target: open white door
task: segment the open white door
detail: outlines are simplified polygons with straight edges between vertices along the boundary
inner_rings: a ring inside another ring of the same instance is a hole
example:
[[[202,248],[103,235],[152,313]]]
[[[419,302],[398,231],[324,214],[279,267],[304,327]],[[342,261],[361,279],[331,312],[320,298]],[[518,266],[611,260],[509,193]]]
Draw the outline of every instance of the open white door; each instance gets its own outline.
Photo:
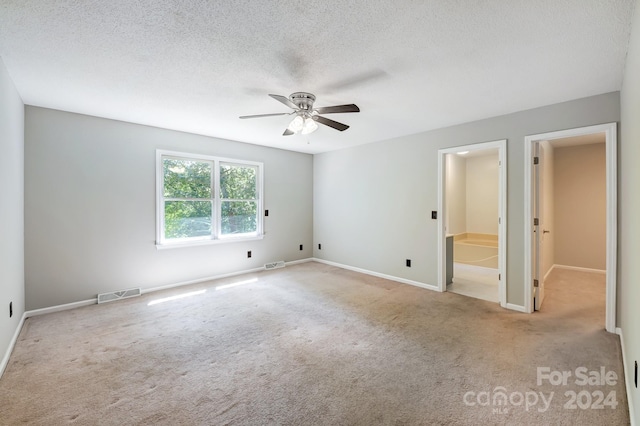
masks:
[[[533,205],[534,209],[533,230],[532,242],[534,242],[533,253],[533,290],[534,310],[539,310],[544,298],[543,256],[544,244],[544,234],[547,232],[544,227],[545,220],[544,199],[544,186],[543,182],[545,153],[544,148],[539,141],[533,144],[534,156],[534,170],[533,168],[534,190]]]
[[[542,141],[552,141],[557,139],[594,134],[604,132],[606,144],[606,195],[607,199],[606,234],[606,314],[605,325],[608,332],[615,333],[616,329],[617,235],[618,231],[617,222],[617,124],[613,123],[603,124],[525,136],[525,159],[524,166],[525,176],[524,199],[525,203],[524,216],[525,265],[524,270],[525,289],[524,312],[531,312],[539,308],[544,297],[544,288],[539,288],[543,284],[538,277],[542,274],[544,245],[540,244],[545,235],[543,222],[539,222],[537,226],[532,226],[535,218],[544,221],[545,217],[539,217],[534,208],[535,203],[538,198],[536,186],[541,168],[544,167],[544,159],[540,160],[537,168],[534,164],[532,156],[545,157],[535,150],[535,146]],[[533,279],[538,279],[538,290],[534,286]],[[542,235],[539,241],[538,232]]]

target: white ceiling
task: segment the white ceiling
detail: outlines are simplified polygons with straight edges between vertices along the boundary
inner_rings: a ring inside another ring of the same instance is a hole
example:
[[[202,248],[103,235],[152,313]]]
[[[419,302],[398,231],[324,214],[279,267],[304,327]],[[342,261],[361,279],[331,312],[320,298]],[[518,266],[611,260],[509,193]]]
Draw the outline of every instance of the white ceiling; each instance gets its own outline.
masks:
[[[75,112],[310,153],[322,152],[391,138],[620,89],[634,0],[461,0],[407,1],[372,0],[303,2],[291,0],[270,1],[144,0],[1,0],[0,5],[0,55],[26,104]],[[288,108],[267,96],[270,92],[287,96],[294,91],[310,91],[317,96],[316,106],[356,103],[362,112],[327,116],[353,127],[342,133],[324,126],[311,135],[281,136],[292,117],[284,116],[240,121],[239,115],[288,112]]]

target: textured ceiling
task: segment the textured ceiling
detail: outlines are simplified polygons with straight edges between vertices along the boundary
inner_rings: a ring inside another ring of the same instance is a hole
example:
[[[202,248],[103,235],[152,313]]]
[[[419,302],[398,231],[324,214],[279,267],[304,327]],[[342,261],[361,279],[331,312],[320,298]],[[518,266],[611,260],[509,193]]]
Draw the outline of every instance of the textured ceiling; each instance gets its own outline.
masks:
[[[137,0],[1,0],[0,5],[0,54],[25,103],[29,104],[310,153],[321,152],[381,140],[620,89],[634,0],[458,0],[404,1],[372,0],[303,2],[290,0],[273,1]],[[362,113],[327,116],[352,126],[343,133],[324,126],[311,135],[281,136],[291,117],[285,116],[246,120],[237,119],[241,115],[288,112],[288,108],[267,96],[270,92],[287,96],[294,91],[310,91],[317,96],[316,106],[356,103]]]

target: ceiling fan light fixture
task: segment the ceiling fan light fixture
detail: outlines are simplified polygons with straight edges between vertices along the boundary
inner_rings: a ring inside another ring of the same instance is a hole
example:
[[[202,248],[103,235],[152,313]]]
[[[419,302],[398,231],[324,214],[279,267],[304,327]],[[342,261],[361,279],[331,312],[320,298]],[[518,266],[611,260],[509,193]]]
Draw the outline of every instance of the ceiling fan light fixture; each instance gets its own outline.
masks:
[[[299,132],[303,129],[304,125],[304,120],[302,116],[298,115],[291,121],[291,122],[288,127],[289,130],[295,133]]]
[[[304,134],[308,134],[313,132],[317,130],[318,126],[316,122],[310,117],[309,117],[304,120],[304,124],[301,133]]]

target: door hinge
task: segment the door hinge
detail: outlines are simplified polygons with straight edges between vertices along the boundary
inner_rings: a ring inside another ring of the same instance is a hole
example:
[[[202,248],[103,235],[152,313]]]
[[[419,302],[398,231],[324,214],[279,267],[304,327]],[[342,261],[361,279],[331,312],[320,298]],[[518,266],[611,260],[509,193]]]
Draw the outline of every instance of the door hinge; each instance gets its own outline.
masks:
[[[539,157],[535,156],[537,157],[533,157],[533,163],[534,165],[538,165],[539,163]]]
[[[539,286],[539,281],[536,279],[534,279],[533,282],[534,288],[538,288]]]
[[[533,222],[534,226],[539,226],[539,218],[535,218],[533,219],[534,223]]]
[[[499,274],[498,279],[501,280],[501,274]]]

